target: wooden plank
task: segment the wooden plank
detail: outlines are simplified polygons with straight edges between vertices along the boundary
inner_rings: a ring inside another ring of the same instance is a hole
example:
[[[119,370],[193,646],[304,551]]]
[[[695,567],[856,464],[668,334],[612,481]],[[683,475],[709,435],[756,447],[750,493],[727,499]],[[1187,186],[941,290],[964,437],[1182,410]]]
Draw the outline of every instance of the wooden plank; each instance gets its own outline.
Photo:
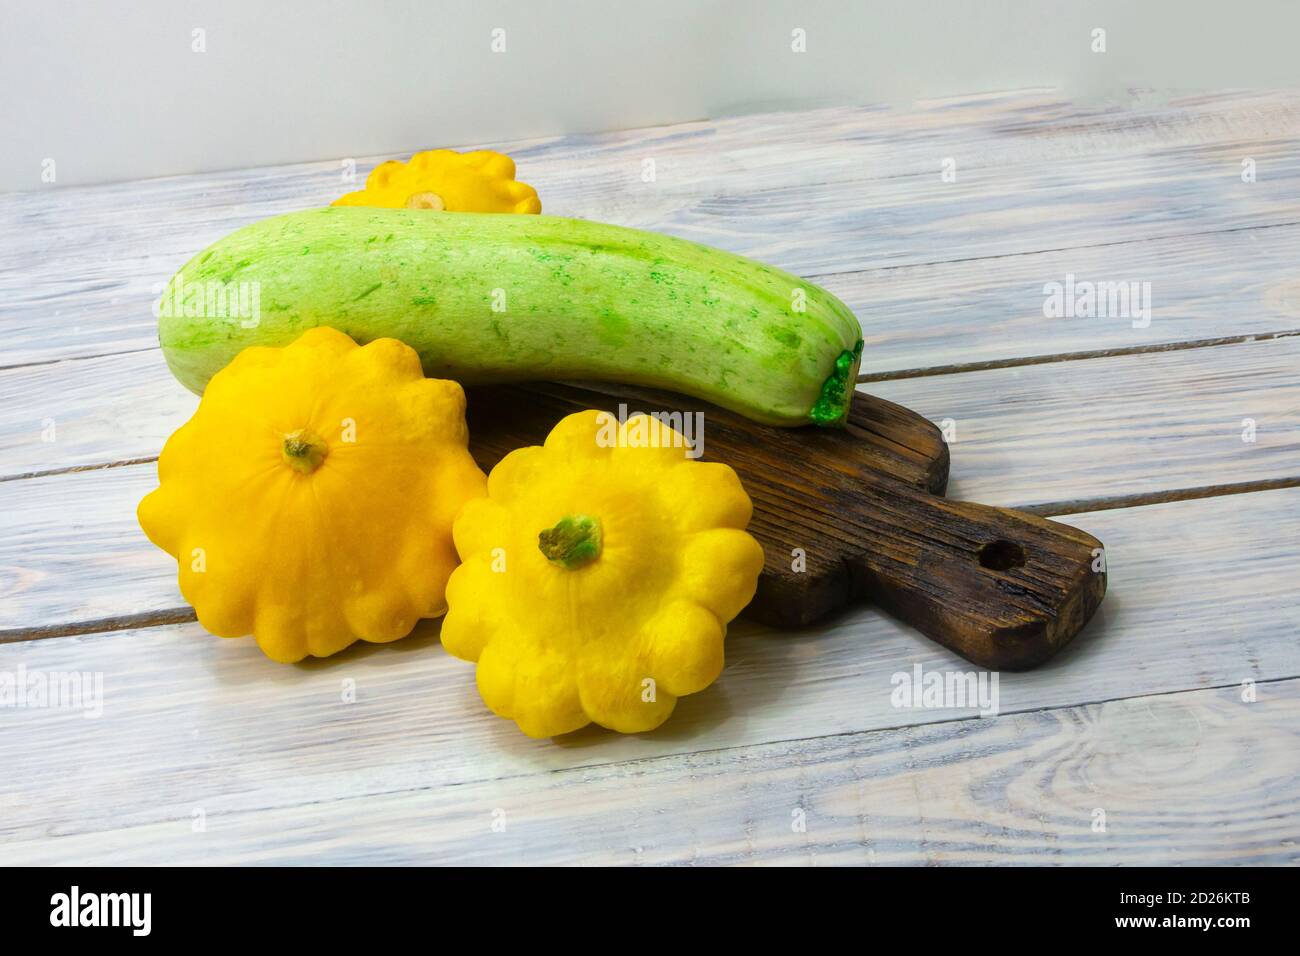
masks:
[[[157,458],[167,437],[194,413],[199,399],[172,379],[160,352],[156,350],[0,370],[0,478]]]
[[[1148,353],[873,383],[859,387],[947,424],[952,463],[948,497],[1033,509],[1056,502],[1085,501],[1208,486],[1300,477],[1300,382],[1300,337],[1184,351]]]
[[[1300,208],[1294,201],[1300,181],[1299,139],[1249,144],[1248,151],[1270,170],[1270,178],[1245,185],[1229,157],[1242,147],[1212,147],[975,169],[947,184],[937,175],[823,185],[814,182],[756,193],[727,193],[686,201],[653,197],[631,209],[623,197],[583,207],[583,217],[661,231],[770,262],[796,274],[813,277],[871,269],[987,258],[1120,242],[1131,243],[1253,227],[1300,223]]]
[[[914,409],[938,423],[952,423],[950,498],[1014,507],[1172,492],[1209,486],[1300,477],[1300,385],[1293,371],[1300,366],[1300,338],[1175,352],[1144,354],[870,384],[871,392]],[[0,581],[0,629],[58,626],[180,607],[172,562],[144,539],[133,518],[138,501],[156,485],[154,464],[0,482],[0,566],[9,569]],[[113,459],[156,454],[169,430],[192,409],[193,398],[139,355],[68,364],[101,384],[87,393],[105,397],[107,404],[82,403],[76,413],[56,413],[58,442],[43,443],[35,420],[0,428],[7,468],[15,472],[83,466],[111,445]],[[1255,442],[1243,442],[1243,420],[1255,420]],[[149,373],[157,376],[162,392],[143,391]],[[74,393],[79,386],[64,382],[45,394]]]
[[[380,864],[894,864],[1281,864],[1299,861],[1300,817],[1300,680],[1260,685],[1256,703],[1244,703],[1239,688],[1137,698],[991,719],[753,746],[449,786],[431,778],[394,791],[333,794],[305,805],[238,808],[212,774],[189,779],[189,804],[175,817],[148,816],[133,823],[105,813],[58,820],[48,833],[35,833],[5,814],[5,856],[12,864]]]
[[[985,259],[855,272],[826,277],[821,284],[845,301],[861,321],[866,344],[860,373],[879,379],[912,370],[1111,350],[1155,349],[1178,343],[1253,336],[1265,337],[1300,330],[1300,283],[1293,266],[1300,258],[1300,227],[1277,227]],[[1050,318],[1045,314],[1047,284],[1064,284],[1071,275],[1076,283],[1127,283],[1130,313],[1096,317]],[[1140,315],[1134,307],[1139,301],[1150,303],[1149,316]]]
[[[1300,135],[1300,99],[1289,93],[1257,98],[1193,101],[1183,108],[1115,113],[1076,110],[1041,98],[982,97],[905,114],[866,109],[779,114],[621,134],[510,144],[528,178],[541,189],[549,211],[663,230],[770,260],[795,271],[818,274],[1196,233],[1300,220],[1293,198],[1300,169],[1293,140]],[[0,197],[0,296],[6,303],[6,366],[148,348],[156,342],[149,306],[160,284],[192,254],[231,230],[259,218],[326,202],[346,189],[337,161]],[[1259,181],[1248,186],[1239,180],[1239,161],[1247,154],[1259,164]],[[957,182],[942,183],[938,166],[948,156],[961,157]],[[655,182],[641,182],[643,158],[656,159]]]
[[[798,740],[777,753],[816,750],[815,739],[972,717],[976,709],[896,708],[894,675],[914,670],[969,673],[971,666],[876,612],[860,611],[816,632],[776,635],[742,624],[728,641],[728,666],[716,687],[683,700],[669,722],[655,733],[627,738],[592,729],[557,742],[531,741],[481,707],[468,666],[442,653],[432,627],[395,645],[357,648],[329,660],[297,666],[274,665],[248,642],[213,639],[194,624],[0,645],[0,671],[102,673],[102,716],[93,720],[69,710],[0,709],[0,764],[12,770],[0,779],[0,838],[12,854],[61,854],[45,838],[133,828],[142,842],[166,831],[187,840],[192,810],[205,808],[217,833],[228,814],[295,807],[299,818],[316,819],[322,804],[358,797],[357,813],[386,793],[408,790],[417,806],[448,785],[484,784],[483,793],[497,794],[505,779],[568,769],[582,780],[611,763]],[[1294,586],[1294,542],[1300,530],[1300,488],[1075,516],[1074,522],[1107,541],[1111,592],[1090,627],[1049,664],[1035,671],[999,675],[999,704],[1002,714],[1300,676],[1300,647],[1294,639],[1300,598]],[[1061,768],[1073,787],[1097,772],[1142,779],[1149,768],[1108,753]],[[966,743],[986,722],[967,721],[952,732],[948,752],[982,755],[986,749]],[[1241,794],[1241,773],[1263,771],[1257,757],[1229,772],[1216,763],[1213,773]],[[932,761],[903,745],[891,763],[922,772]],[[1241,828],[1261,827],[1259,805],[1242,803]],[[1174,760],[1173,773],[1185,772],[1183,758],[1156,744],[1150,757]],[[1043,755],[1034,749],[986,765],[994,775],[1025,756]],[[1219,792],[1212,787],[1187,807],[1213,806]],[[1024,735],[1029,725],[1009,716],[1003,732]],[[707,766],[712,756],[683,756],[681,766]],[[1188,801],[1203,783],[1199,773],[1188,777]],[[435,821],[425,820],[427,841],[437,843]],[[75,759],[77,787],[68,787],[69,759]],[[378,839],[381,834],[361,828],[356,840]],[[1092,805],[1078,807],[1085,828]],[[953,773],[969,777],[975,761]]]
[[[179,607],[183,604],[176,583],[176,562],[149,544],[134,519],[138,501],[156,485],[156,468],[151,464],[14,482],[0,482],[0,629],[57,626]]]
[[[1019,162],[1043,162],[1213,144],[1257,142],[1292,137],[1300,133],[1300,96],[1293,91],[1239,91],[1178,98],[1163,104],[1090,107],[1063,101],[1055,90],[1022,90],[921,101],[904,109],[865,106],[747,115],[645,129],[563,137],[497,146],[513,155],[556,210],[582,207],[595,196],[611,199],[624,195],[625,205],[635,209],[637,198],[664,190],[687,190],[712,195],[723,178],[736,188],[752,191],[807,184],[809,169],[815,169],[817,181],[831,184],[883,178],[937,175],[944,157],[953,156],[960,169],[998,167]],[[642,161],[655,159],[654,182],[644,181]]]
[[[1291,264],[1300,259],[1300,227],[1284,227],[1178,240],[862,273],[834,277],[829,286],[859,314],[868,344],[862,372],[874,376],[935,363],[955,364],[1106,348],[1138,348],[1227,336],[1263,336],[1300,328],[1300,282],[1292,278]],[[139,353],[0,370],[0,477],[156,456],[164,437],[192,412],[197,400],[173,382],[156,350]],[[1133,318],[1044,318],[1044,282],[1064,282],[1067,273],[1087,281],[1151,282],[1153,307],[1149,326],[1135,329]],[[911,385],[870,384],[867,389],[887,396],[891,388],[943,394],[943,388],[929,380]],[[54,441],[50,442],[49,422],[54,422]]]
[[[1162,353],[1140,354],[869,383],[861,389],[913,409],[935,422],[951,422],[952,477],[949,496],[1010,507],[1299,476],[1300,459],[1293,435],[1300,424],[1300,383],[1293,372],[1300,361],[1300,337]],[[0,478],[152,458],[158,454],[167,436],[192,413],[198,400],[174,381],[156,352],[97,358],[0,372]],[[11,508],[22,490],[0,482],[0,507]],[[1256,421],[1255,442],[1242,442],[1244,419]],[[1153,455],[1167,463],[1158,470],[1151,466]]]

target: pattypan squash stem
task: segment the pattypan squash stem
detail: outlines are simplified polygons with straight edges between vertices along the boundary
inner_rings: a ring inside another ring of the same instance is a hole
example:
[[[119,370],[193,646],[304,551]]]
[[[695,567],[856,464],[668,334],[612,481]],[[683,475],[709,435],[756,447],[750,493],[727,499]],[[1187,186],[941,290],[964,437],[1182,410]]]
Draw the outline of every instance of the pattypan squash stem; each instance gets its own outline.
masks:
[[[328,453],[328,447],[322,438],[305,429],[300,429],[283,435],[282,457],[289,466],[304,474],[310,474],[320,467]]]
[[[421,209],[437,211],[445,210],[445,204],[442,198],[436,193],[429,191],[413,193],[406,201],[405,208],[412,209]]]
[[[595,518],[584,515],[571,515],[563,517],[554,527],[539,532],[539,548],[544,556],[554,564],[572,571],[589,563],[600,555],[602,543],[600,522]]]

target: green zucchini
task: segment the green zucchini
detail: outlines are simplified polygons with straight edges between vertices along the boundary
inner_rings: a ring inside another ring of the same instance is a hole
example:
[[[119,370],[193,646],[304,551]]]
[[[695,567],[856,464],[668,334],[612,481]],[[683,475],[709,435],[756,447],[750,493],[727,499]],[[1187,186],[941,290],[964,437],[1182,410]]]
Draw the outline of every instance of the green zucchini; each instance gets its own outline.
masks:
[[[764,423],[784,426],[844,424],[862,350],[861,326],[850,310],[829,292],[780,270],[727,252],[652,232],[559,217],[329,206],[258,221],[214,243],[180,269],[158,303],[160,342],[169,366],[181,383],[196,393],[245,346],[287,344],[317,324],[335,327],[362,343],[381,337],[399,338],[418,351],[427,374],[468,384],[536,380],[601,380],[663,388],[702,398]]]

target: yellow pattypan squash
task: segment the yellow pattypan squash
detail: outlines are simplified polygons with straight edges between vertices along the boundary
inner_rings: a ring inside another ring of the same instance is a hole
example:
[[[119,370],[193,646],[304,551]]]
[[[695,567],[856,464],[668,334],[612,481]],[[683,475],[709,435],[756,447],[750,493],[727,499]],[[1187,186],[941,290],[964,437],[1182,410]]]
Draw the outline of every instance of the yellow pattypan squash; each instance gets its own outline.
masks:
[[[501,460],[488,477],[488,497],[468,501],[454,525],[454,541],[464,563],[452,575],[447,591],[449,610],[442,627],[442,643],[450,654],[477,663],[477,685],[486,704],[532,737],[547,737],[575,730],[592,721],[623,733],[655,729],[669,716],[678,697],[705,689],[721,673],[726,625],[752,599],[763,562],[762,547],[744,530],[752,515],[751,501],[730,466],[687,459],[683,436],[659,420],[639,415],[623,423],[604,412],[584,411],[561,420],[542,446],[518,449]]]
[[[464,393],[455,382],[424,378],[416,352],[396,339],[381,339],[359,348],[346,334],[324,327],[313,329],[285,348],[249,347],[212,378],[193,417],[169,438],[158,461],[160,487],[141,501],[137,518],[150,540],[179,560],[179,588],[207,630],[229,638],[252,633],[267,656],[285,662],[330,655],[359,640],[386,642],[406,636],[418,620],[445,611],[445,585],[457,561],[451,537],[452,520],[466,500],[485,492],[485,477],[468,454]]]
[[[331,205],[442,210],[462,212],[541,213],[541,203],[534,188],[515,180],[515,164],[510,157],[492,151],[482,150],[462,154],[451,150],[441,149],[417,153],[406,163],[392,160],[379,164],[369,175],[364,189],[346,194]]]

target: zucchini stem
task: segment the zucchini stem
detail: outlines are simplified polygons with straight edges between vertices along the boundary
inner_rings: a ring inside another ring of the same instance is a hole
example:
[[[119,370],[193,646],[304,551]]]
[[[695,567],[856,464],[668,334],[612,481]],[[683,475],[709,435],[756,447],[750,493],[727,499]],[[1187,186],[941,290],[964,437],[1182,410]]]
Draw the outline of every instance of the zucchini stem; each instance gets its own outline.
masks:
[[[863,349],[863,340],[859,340],[853,350],[844,350],[836,359],[832,373],[823,384],[820,396],[809,413],[810,422],[823,427],[844,427],[856,384],[856,378]]]

